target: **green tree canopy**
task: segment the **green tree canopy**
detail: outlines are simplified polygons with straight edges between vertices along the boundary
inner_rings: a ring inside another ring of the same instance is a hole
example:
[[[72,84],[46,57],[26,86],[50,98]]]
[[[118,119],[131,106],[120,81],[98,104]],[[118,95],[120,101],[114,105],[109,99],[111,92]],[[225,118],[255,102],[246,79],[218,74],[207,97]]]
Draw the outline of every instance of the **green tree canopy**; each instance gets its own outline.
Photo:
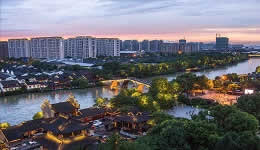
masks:
[[[43,118],[43,112],[38,112],[33,116],[33,120],[39,119]]]
[[[256,72],[259,73],[260,73],[260,67],[259,65],[256,69]]]
[[[259,150],[260,148],[260,141],[259,137],[256,136],[251,134],[251,133],[246,132],[240,133],[239,134],[234,132],[229,132],[222,137],[224,138],[222,138],[218,141],[216,145],[215,150]]]
[[[6,122],[2,123],[0,123],[0,129],[5,129],[11,126],[10,125],[10,124]]]
[[[248,113],[254,115],[260,122],[260,94],[255,94],[253,95],[245,95],[240,97],[237,102],[237,107],[243,111],[247,112]]]
[[[254,116],[242,111],[238,110],[236,107],[232,106],[223,106],[220,105],[210,108],[210,115],[215,119],[213,119],[220,129],[221,129],[227,132],[229,131],[240,132],[249,131],[253,133],[256,133],[259,124],[257,119]]]

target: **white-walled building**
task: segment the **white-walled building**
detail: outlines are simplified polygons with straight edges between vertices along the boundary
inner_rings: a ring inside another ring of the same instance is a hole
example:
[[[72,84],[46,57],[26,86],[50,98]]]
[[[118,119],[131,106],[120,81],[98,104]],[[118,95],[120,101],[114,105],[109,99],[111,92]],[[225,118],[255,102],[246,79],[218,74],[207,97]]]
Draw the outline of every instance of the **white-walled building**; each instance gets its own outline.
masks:
[[[63,38],[61,37],[41,37],[37,38],[32,38],[30,42],[31,52],[31,57],[34,58],[54,59],[63,59],[64,57],[64,49]]]
[[[97,56],[107,56],[116,57],[120,56],[120,40],[116,38],[97,38]]]
[[[13,57],[13,58],[30,57],[30,53],[29,40],[27,39],[9,39],[8,42],[8,54],[9,58]]]
[[[64,53],[65,57],[70,57],[78,59],[92,58],[96,58],[97,54],[97,43],[96,38],[88,36],[78,36],[80,37],[71,38],[64,40]]]

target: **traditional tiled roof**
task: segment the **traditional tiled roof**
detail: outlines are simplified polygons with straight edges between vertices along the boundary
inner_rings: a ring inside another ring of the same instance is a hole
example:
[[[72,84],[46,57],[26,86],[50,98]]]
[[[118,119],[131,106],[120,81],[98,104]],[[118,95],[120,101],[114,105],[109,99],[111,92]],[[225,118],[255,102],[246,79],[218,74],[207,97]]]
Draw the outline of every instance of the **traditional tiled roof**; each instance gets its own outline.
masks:
[[[128,115],[119,115],[115,117],[114,121],[118,121],[119,122],[124,121],[122,122],[136,123],[140,123],[145,122],[151,119],[151,116],[147,114],[142,114],[140,115],[132,115],[134,116]]]
[[[77,120],[72,119],[68,119],[68,120],[64,118],[60,117],[56,118],[54,118],[50,121],[46,123],[45,122],[44,128],[46,131],[50,131],[54,134],[56,135],[63,134],[67,134],[71,133],[75,131],[80,131],[91,127],[92,125],[93,124],[83,123]]]
[[[69,120],[69,121],[62,125],[61,125],[59,129],[61,134],[67,134],[77,131],[85,130],[86,129],[91,128],[92,124],[93,123],[82,123],[78,121],[74,120]]]
[[[40,119],[28,121],[18,125],[10,127],[6,129],[2,130],[4,134],[8,141],[11,141],[23,138],[25,132],[31,131],[39,129],[43,129],[45,131],[50,131],[54,134],[56,135],[63,134],[69,134],[75,131],[79,131],[90,128],[93,125],[90,123],[83,123],[77,120],[71,119],[67,119],[60,117],[57,118],[41,119]]]
[[[20,87],[19,82],[16,80],[9,80],[7,81],[0,81],[0,82],[3,86],[3,88],[7,88]]]
[[[90,117],[104,114],[106,112],[105,109],[101,108],[96,108],[92,107],[90,108],[82,109],[79,111],[83,114],[80,116],[85,117]]]
[[[60,102],[62,103],[51,104],[53,109],[55,112],[64,113],[70,113],[73,112],[76,108],[77,110],[77,108],[73,106],[70,102]]]
[[[42,85],[44,83],[36,82],[27,82],[25,83],[29,86],[30,85]]]
[[[4,80],[10,77],[9,75],[2,73],[0,73],[0,80]]]
[[[20,124],[15,126],[10,127],[6,129],[2,130],[4,134],[8,141],[11,141],[22,138],[25,132],[26,132],[38,129],[43,127],[44,126],[44,122],[48,120],[46,119],[38,119],[36,120],[31,120]]]
[[[41,144],[46,149],[51,150],[55,150],[59,149],[64,150],[71,150],[76,149],[80,147],[82,149],[94,150],[98,149],[96,144],[94,143],[97,143],[97,139],[93,137],[85,137],[84,139],[77,141],[72,141],[71,143],[67,144],[59,144],[52,141],[45,137],[39,137],[35,139],[35,141]],[[94,149],[93,147],[94,145]]]

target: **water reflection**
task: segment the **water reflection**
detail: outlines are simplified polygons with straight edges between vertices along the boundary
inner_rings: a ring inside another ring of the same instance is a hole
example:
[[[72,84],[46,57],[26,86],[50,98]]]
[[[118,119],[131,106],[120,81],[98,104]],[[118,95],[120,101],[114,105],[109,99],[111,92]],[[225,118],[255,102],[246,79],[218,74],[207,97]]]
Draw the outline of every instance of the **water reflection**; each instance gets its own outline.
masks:
[[[96,88],[93,88],[81,90],[71,90],[57,91],[42,93],[36,93],[19,95],[15,96],[5,97],[0,98],[0,122],[8,122],[12,124],[12,125],[17,124],[23,121],[32,119],[32,118],[35,113],[40,111],[40,107],[44,100],[47,99],[52,103],[56,103],[61,102],[66,100],[70,94],[73,94],[81,105],[81,108],[85,108],[93,106],[94,102],[94,100],[98,97],[112,98],[114,96],[118,94],[118,91],[112,91],[109,89],[105,87],[100,87]]]
[[[242,74],[247,74],[255,71],[256,67],[259,66],[260,66],[260,58],[252,58],[248,60],[237,64],[228,66],[215,69],[210,69],[198,72],[195,72],[196,75],[204,75],[211,79],[213,79],[217,76],[221,76],[225,74],[233,73]],[[163,77],[168,79],[170,81],[174,79],[179,75],[184,74],[182,73],[175,73],[177,74],[167,75],[163,75],[158,77]],[[157,77],[152,77],[150,78],[146,78],[151,80],[152,79]]]
[[[178,118],[178,117],[181,118],[191,119],[192,114],[193,115],[197,115],[200,111],[204,110],[202,109],[190,106],[184,105],[185,104],[180,104],[176,106],[172,109],[166,112],[168,113],[168,114]]]

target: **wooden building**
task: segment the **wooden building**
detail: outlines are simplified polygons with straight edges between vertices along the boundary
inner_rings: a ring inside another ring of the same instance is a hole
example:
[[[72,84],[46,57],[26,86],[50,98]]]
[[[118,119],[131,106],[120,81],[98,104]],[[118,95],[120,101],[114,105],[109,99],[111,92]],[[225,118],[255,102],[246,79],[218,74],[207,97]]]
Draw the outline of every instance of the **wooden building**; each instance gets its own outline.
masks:
[[[79,115],[79,111],[80,105],[77,101],[74,96],[70,96],[66,101],[67,102],[62,102],[54,104],[50,104],[50,102],[48,100],[44,101],[44,102],[41,106],[42,111],[44,116],[44,118],[51,118],[61,116],[67,118]]]

